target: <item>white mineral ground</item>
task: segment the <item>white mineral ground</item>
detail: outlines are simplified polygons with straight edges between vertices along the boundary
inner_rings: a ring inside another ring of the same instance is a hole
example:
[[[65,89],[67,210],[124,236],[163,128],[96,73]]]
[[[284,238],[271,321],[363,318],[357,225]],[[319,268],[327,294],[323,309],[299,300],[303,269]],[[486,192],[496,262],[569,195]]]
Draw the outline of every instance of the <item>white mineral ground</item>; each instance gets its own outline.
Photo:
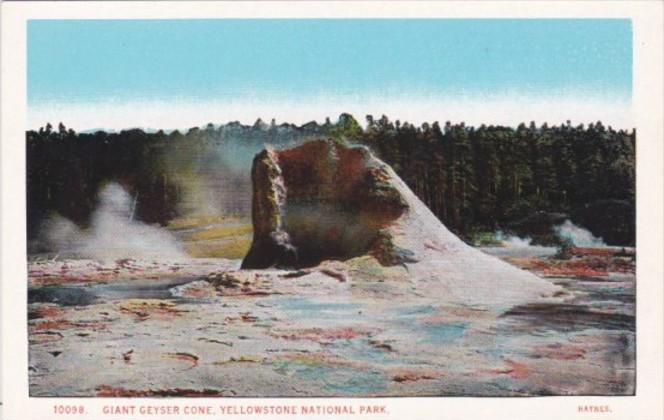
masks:
[[[388,167],[393,183],[408,204],[409,209],[403,217],[397,221],[393,229],[396,244],[403,248],[412,250],[422,261],[408,266],[408,276],[429,296],[436,296],[444,302],[465,304],[469,305],[478,304],[502,311],[514,305],[532,302],[545,297],[552,297],[560,288],[549,281],[517,268],[466,244],[448,230],[436,217],[414,194],[396,174]]]
[[[29,263],[29,375],[31,396],[419,396],[464,395],[468,396],[628,394],[634,393],[634,269],[629,257],[601,257],[606,269],[582,275],[569,274],[546,279],[466,245],[443,226],[388,167],[391,180],[409,207],[390,228],[395,245],[413,252],[419,262],[383,266],[367,254],[344,261],[324,261],[318,266],[297,271],[275,270],[238,270],[238,260],[204,259],[143,261],[130,259],[102,263],[91,260],[38,261]],[[554,261],[546,255],[516,261],[541,276]]]

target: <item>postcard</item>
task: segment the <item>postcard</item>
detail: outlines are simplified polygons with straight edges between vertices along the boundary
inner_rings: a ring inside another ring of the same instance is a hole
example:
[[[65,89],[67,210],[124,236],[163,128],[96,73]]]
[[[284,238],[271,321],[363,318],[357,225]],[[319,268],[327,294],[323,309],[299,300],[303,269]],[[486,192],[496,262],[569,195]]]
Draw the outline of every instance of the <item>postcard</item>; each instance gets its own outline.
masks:
[[[662,222],[663,210],[662,3],[646,2],[27,2],[2,4],[2,413],[5,419],[478,419],[659,419],[662,415]]]

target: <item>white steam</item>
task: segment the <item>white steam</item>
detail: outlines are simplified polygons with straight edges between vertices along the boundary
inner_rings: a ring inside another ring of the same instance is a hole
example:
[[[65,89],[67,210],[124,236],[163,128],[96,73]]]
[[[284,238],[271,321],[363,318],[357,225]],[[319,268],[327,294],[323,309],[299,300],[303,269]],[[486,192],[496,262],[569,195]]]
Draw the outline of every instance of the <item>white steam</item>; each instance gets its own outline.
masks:
[[[568,241],[575,246],[580,247],[607,247],[602,238],[595,237],[590,231],[574,224],[568,219],[563,223],[554,227],[553,230],[558,238]],[[511,248],[516,249],[532,247],[532,238],[528,237],[521,237],[514,235],[507,235],[500,230],[495,232],[495,239],[500,242],[503,248]]]
[[[52,217],[45,227],[44,234],[49,246],[62,252],[73,253],[80,257],[101,260],[111,260],[121,258],[152,259],[181,259],[187,256],[173,235],[165,229],[148,225],[133,219],[134,203],[129,194],[119,184],[111,183],[104,187],[99,196],[99,204],[92,216],[90,229],[83,231],[67,219],[60,216]]]
[[[559,225],[554,228],[556,235],[562,239],[570,241],[574,246],[585,247],[602,247],[606,246],[602,238],[597,238],[589,231],[581,227],[574,225],[570,220],[566,220],[563,224]]]
[[[495,239],[501,242],[501,246],[509,248],[525,248],[531,246],[532,239],[528,237],[523,238],[513,235],[506,235],[500,230],[498,230],[495,235]]]

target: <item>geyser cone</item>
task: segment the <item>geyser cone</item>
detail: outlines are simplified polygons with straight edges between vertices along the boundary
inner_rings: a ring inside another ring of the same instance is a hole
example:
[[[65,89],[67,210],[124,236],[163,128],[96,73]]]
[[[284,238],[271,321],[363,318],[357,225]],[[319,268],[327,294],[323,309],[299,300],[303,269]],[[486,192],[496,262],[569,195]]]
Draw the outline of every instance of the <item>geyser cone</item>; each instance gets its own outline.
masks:
[[[370,256],[384,266],[402,265],[407,268],[407,280],[421,284],[426,283],[431,292],[456,301],[496,303],[516,303],[553,294],[558,289],[548,282],[470,247],[449,231],[413,193],[388,165],[376,158],[366,147],[348,146],[336,141],[317,140],[284,151],[264,150],[255,157],[252,169],[253,192],[252,213],[254,236],[251,248],[241,266],[248,269],[307,267],[315,266],[326,260],[349,261],[356,257]]]

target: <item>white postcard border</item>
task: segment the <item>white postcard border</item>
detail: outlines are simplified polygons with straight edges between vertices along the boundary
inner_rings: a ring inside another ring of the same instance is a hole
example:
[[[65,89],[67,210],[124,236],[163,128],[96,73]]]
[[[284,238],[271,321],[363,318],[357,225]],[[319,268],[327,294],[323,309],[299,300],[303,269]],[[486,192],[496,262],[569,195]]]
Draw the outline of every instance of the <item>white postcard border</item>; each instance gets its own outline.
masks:
[[[14,420],[75,418],[84,419],[181,419],[206,418],[193,416],[104,416],[102,407],[106,405],[212,405],[297,405],[386,405],[389,414],[353,416],[337,415],[337,419],[542,419],[661,419],[663,383],[663,255],[663,156],[664,152],[663,63],[663,3],[654,1],[574,1],[566,2],[546,1],[524,2],[507,1],[445,2],[369,1],[361,2],[6,2],[2,4],[2,111],[0,215],[2,237],[0,258],[2,286],[2,382],[3,419]],[[540,17],[627,18],[632,19],[634,35],[633,111],[637,129],[637,378],[636,397],[434,398],[376,398],[368,399],[314,398],[261,399],[233,398],[200,399],[90,398],[28,398],[27,297],[25,182],[25,137],[27,108],[26,75],[26,23],[28,19],[68,19],[91,18],[103,19],[236,18],[240,17],[263,18],[353,18],[360,17],[383,18],[531,18]],[[56,404],[86,407],[86,415],[54,415],[53,411]],[[215,415],[206,417],[215,419],[294,418],[288,416]],[[610,413],[581,413],[577,408],[582,405],[609,406]]]

